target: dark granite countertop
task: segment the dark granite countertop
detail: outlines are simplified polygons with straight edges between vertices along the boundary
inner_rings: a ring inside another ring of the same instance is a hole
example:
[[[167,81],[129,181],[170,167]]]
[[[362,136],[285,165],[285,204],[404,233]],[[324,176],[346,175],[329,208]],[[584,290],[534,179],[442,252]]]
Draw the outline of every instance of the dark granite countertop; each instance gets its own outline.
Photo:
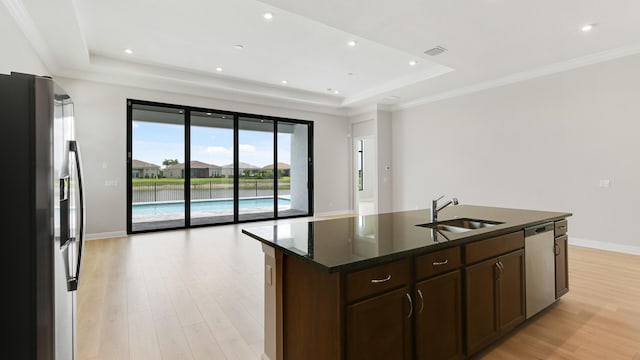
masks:
[[[436,232],[429,228],[416,225],[430,223],[430,210],[428,209],[304,222],[281,223],[276,225],[247,227],[242,229],[243,233],[287,254],[297,256],[329,272],[350,271],[403,258],[408,256],[426,253],[520,230],[527,227],[551,221],[563,219],[573,214],[567,213],[467,205],[449,206],[438,214],[440,222],[456,218],[468,218],[493,221],[501,224],[460,233]]]

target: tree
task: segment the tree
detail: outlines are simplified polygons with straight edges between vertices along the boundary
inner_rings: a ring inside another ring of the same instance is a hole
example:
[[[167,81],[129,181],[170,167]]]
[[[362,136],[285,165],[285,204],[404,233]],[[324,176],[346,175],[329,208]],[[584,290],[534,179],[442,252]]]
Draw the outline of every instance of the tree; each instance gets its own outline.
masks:
[[[178,164],[178,160],[176,159],[166,159],[162,162],[162,166],[163,165],[166,167],[170,165]]]

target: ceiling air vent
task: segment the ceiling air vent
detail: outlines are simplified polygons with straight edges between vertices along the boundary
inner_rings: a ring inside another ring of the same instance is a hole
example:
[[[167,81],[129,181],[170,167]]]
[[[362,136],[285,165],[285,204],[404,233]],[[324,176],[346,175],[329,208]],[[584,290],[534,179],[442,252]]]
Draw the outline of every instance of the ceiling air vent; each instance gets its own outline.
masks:
[[[426,50],[424,53],[431,56],[436,56],[448,50],[441,46],[436,46],[436,47]]]

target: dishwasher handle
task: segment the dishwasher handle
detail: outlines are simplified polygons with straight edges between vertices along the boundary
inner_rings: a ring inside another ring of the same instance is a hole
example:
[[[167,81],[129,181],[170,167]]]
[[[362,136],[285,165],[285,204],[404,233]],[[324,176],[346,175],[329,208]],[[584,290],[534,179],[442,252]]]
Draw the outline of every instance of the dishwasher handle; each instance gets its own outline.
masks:
[[[532,236],[544,233],[550,231],[554,231],[554,224],[553,222],[550,222],[546,223],[530,227],[524,229],[525,233],[525,237]]]

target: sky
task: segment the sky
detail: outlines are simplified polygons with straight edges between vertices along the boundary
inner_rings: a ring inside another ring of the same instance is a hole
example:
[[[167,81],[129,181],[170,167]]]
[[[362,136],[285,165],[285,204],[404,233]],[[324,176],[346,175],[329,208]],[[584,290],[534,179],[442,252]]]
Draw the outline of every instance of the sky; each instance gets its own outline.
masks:
[[[133,121],[133,159],[139,160],[162,166],[162,162],[166,159],[178,159],[179,163],[184,163],[184,125]],[[233,129],[228,129],[192,126],[191,137],[191,160],[221,166],[233,163]],[[254,131],[240,130],[239,137],[239,161],[261,167],[273,164],[273,137],[272,133]],[[290,164],[290,151],[291,135],[279,133],[278,138],[278,162]]]

